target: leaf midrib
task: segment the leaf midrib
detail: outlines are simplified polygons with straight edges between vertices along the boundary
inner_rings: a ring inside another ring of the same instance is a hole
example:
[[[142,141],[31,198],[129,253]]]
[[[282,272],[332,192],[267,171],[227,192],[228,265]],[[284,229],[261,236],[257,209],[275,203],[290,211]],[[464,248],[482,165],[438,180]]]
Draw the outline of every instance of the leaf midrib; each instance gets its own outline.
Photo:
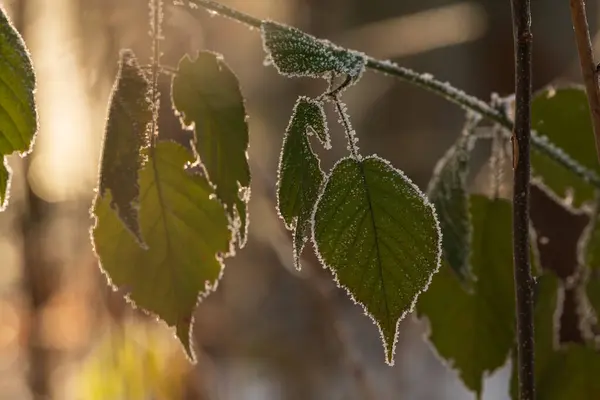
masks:
[[[363,184],[365,191],[370,219],[373,229],[375,245],[376,249],[377,265],[380,278],[383,296],[387,319],[387,327],[389,330],[390,317],[390,313],[385,284],[383,276],[383,267],[381,261],[381,255],[379,245],[379,241],[376,223],[375,222],[374,214],[372,204],[370,191],[368,187],[365,170],[364,169],[364,161],[355,160],[359,167],[360,172],[362,177]],[[390,346],[394,346],[391,343]]]

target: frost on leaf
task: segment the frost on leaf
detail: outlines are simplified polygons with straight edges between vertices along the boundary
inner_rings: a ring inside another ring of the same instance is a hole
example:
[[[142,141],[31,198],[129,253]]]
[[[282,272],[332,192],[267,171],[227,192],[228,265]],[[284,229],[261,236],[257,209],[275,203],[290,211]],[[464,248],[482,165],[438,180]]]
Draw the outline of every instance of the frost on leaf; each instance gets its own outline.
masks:
[[[534,319],[535,331],[534,349],[535,355],[535,367],[536,399],[543,400],[584,399],[596,399],[600,390],[600,355],[597,348],[592,343],[584,344],[568,344],[559,348],[558,343],[558,304],[563,303],[561,298],[564,291],[555,275],[545,274],[537,279],[536,288]],[[513,368],[513,373],[511,379],[511,399],[518,399],[518,384],[517,369]],[[513,349],[513,366],[517,363],[516,355],[517,351]]]
[[[452,146],[436,166],[426,194],[434,205],[438,215],[443,236],[443,254],[445,262],[457,273],[462,280],[467,280],[470,274],[469,259],[472,232],[471,227],[468,196],[466,184],[468,172],[468,165],[473,141],[471,137],[466,135],[461,135],[454,146]]]
[[[596,205],[592,211],[592,216],[584,234],[579,240],[579,245],[580,257],[582,257],[583,264],[587,267],[586,293],[591,306],[595,315],[597,329],[600,328],[600,199],[596,198]],[[600,331],[597,335],[600,336]]]
[[[583,87],[571,86],[558,88],[552,87],[546,88],[535,95],[532,101],[531,126],[545,141],[545,145],[552,148],[565,159],[572,159],[600,175],[600,166],[598,162],[590,113],[586,93]],[[560,197],[565,197],[573,192],[573,205],[578,206],[585,202],[594,200],[594,189],[589,183],[544,154],[534,151],[531,157],[532,174],[541,178],[542,182],[551,189]]]
[[[30,151],[38,128],[37,113],[34,96],[36,88],[36,80],[29,53],[20,35],[9,20],[2,6],[0,6],[0,85],[1,89],[0,98],[0,111],[2,115],[0,119],[0,211],[5,207],[8,200],[10,177],[11,172],[7,166],[5,157],[15,152],[25,155]]]
[[[365,56],[360,53],[341,48],[326,40],[318,39],[295,28],[270,21],[264,21],[261,27],[263,43],[269,61],[273,63],[281,75],[293,77],[297,76],[322,77],[327,77],[332,74],[337,75],[345,74],[356,80],[360,77],[365,67]]]
[[[472,235],[470,262],[475,279],[468,291],[463,284],[454,270],[445,262],[434,277],[428,291],[421,296],[417,305],[418,318],[426,317],[430,325],[429,340],[438,353],[452,368],[456,369],[465,386],[480,396],[482,392],[482,381],[485,376],[504,365],[512,348],[514,340],[514,294],[512,248],[512,215],[510,202],[499,199],[494,200],[478,195],[471,195],[470,200]]]
[[[293,238],[294,260],[296,268],[300,267],[300,256],[309,234],[310,220],[324,177],[317,155],[313,152],[307,135],[309,130],[314,131],[320,138],[326,131],[326,124],[322,104],[318,102],[302,96],[296,104],[284,137],[283,148],[280,157],[278,172],[278,210],[285,222],[287,228],[293,232]]]
[[[173,103],[184,125],[194,128],[194,146],[209,180],[216,188],[216,195],[225,204],[230,217],[236,226],[240,247],[244,244],[246,236],[247,214],[247,205],[249,198],[250,174],[247,154],[249,139],[244,100],[236,77],[219,55],[209,52],[199,52],[195,60],[185,55],[180,61],[177,74],[173,80],[172,89]]]
[[[362,159],[344,158],[333,169],[322,191],[315,209],[313,225],[313,239],[321,262],[332,270],[337,281],[376,323],[382,336],[387,363],[392,364],[398,323],[413,308],[420,293],[427,288],[433,275],[438,269],[441,256],[441,235],[433,207],[415,185],[402,173],[380,158],[370,156]]]
[[[0,210],[3,210],[8,200],[8,187],[10,183],[10,171],[7,162],[6,158],[0,154]]]
[[[214,198],[214,190],[204,176],[185,172],[185,166],[194,161],[194,157],[183,147],[175,143],[165,141],[157,144],[152,156],[140,172],[140,187],[141,191],[139,215],[141,231],[148,248],[143,250],[128,232],[110,207],[111,195],[96,198],[93,211],[97,220],[92,232],[94,248],[103,269],[113,285],[126,291],[128,299],[137,306],[157,316],[169,326],[175,327],[176,333],[190,358],[194,357],[190,342],[190,332],[193,312],[199,299],[215,289],[223,268],[222,259],[231,253],[232,234],[225,211],[221,203]]]
[[[138,214],[140,190],[138,179],[138,174],[144,163],[143,149],[148,146],[149,138],[149,125],[152,120],[152,105],[147,96],[150,84],[140,69],[134,54],[129,50],[123,50],[121,54],[119,69],[112,93],[106,126],[102,156],[99,189],[99,196],[106,197],[110,190],[111,207],[119,216],[125,226],[135,237],[141,246],[145,246],[144,240],[141,233]]]

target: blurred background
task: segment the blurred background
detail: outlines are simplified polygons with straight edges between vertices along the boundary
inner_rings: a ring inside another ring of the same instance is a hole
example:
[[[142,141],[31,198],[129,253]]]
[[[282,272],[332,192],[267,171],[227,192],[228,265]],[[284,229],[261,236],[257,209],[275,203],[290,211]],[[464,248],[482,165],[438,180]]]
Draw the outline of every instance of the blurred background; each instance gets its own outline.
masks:
[[[457,376],[442,363],[423,340],[427,325],[410,316],[402,322],[394,367],[386,366],[376,326],[332,283],[328,273],[319,266],[310,249],[306,249],[301,273],[293,269],[290,236],[275,213],[275,182],[279,148],[295,100],[300,94],[315,95],[324,91],[323,81],[281,78],[272,67],[264,68],[260,35],[233,21],[165,3],[163,62],[175,66],[183,53],[206,49],[220,52],[239,77],[249,113],[252,186],[250,237],[247,246],[228,262],[220,287],[197,310],[194,333],[199,364],[191,366],[168,328],[126,305],[120,294],[112,291],[98,267],[89,242],[90,209],[97,180],[98,163],[110,89],[115,76],[119,48],[131,48],[146,63],[150,52],[147,0],[0,0],[29,45],[38,77],[38,99],[41,128],[32,155],[25,160],[13,155],[9,161],[14,172],[9,210],[0,214],[0,399],[242,400],[265,399],[305,400],[468,399],[474,396],[464,389]],[[513,92],[512,36],[509,0],[219,0],[226,4],[258,17],[291,24],[317,36],[435,76],[487,101],[493,91],[503,96]],[[376,153],[388,159],[425,189],[435,163],[460,132],[465,115],[459,108],[426,92],[391,78],[369,72],[344,95],[364,154]],[[580,81],[567,0],[533,1],[534,59],[534,90],[554,81]],[[486,380],[484,399],[508,399],[509,364]],[[322,154],[326,170],[347,151],[342,133],[330,117],[334,148]],[[166,136],[180,128],[169,107],[169,80],[165,77],[161,129]],[[586,2],[593,34],[599,18],[596,0]]]

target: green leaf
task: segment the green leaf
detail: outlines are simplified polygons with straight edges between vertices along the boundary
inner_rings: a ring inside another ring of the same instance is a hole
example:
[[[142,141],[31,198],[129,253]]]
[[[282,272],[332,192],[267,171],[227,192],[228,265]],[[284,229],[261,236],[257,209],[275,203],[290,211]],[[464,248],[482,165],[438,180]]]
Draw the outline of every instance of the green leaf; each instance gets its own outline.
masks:
[[[413,307],[419,294],[425,289],[439,266],[441,255],[441,237],[434,209],[421,192],[403,173],[395,169],[387,162],[374,156],[361,159],[345,158],[335,165],[324,187],[316,206],[313,225],[313,237],[317,252],[323,264],[331,269],[338,283],[360,304],[377,325],[382,336],[387,363],[392,364],[398,323]]]
[[[223,206],[214,198],[214,191],[205,177],[189,172],[183,168],[195,160],[184,147],[172,142],[159,142],[152,157],[140,173],[140,217],[141,231],[149,248],[143,250],[136,242],[110,208],[111,196],[97,197],[94,206],[96,221],[92,234],[93,243],[102,267],[114,285],[127,292],[129,300],[139,307],[156,315],[170,326],[174,326],[178,337],[190,358],[194,357],[190,342],[190,331],[193,311],[199,298],[206,295],[215,288],[223,269],[222,258],[230,254],[232,235]]]
[[[146,161],[142,151],[149,145],[149,131],[152,120],[152,105],[148,96],[150,84],[142,72],[135,56],[131,50],[122,50],[120,56],[119,69],[111,97],[103,149],[100,174],[99,195],[105,198],[110,191],[111,207],[118,215],[127,229],[131,232],[142,247],[146,245],[142,236],[138,216],[140,190],[138,180],[138,173]]]
[[[293,240],[294,260],[296,268],[300,268],[300,255],[309,236],[309,228],[313,210],[325,175],[320,168],[320,160],[311,148],[308,138],[309,129],[319,133],[325,131],[325,116],[322,103],[310,99],[306,97],[300,97],[295,105],[292,116],[284,137],[278,170],[278,201],[277,205],[279,213],[284,220],[287,228],[293,232]]]
[[[250,173],[247,154],[249,139],[244,100],[242,96],[237,78],[225,63],[220,55],[209,52],[199,52],[195,60],[185,55],[180,61],[177,74],[173,80],[172,91],[173,103],[184,125],[193,127],[195,136],[194,145],[204,169],[210,180],[216,187],[216,195],[226,206],[230,217],[238,230],[240,248],[244,245],[246,237],[247,204],[249,199]]]
[[[8,201],[8,189],[10,182],[10,175],[11,173],[6,158],[0,154],[0,211],[4,210],[5,207]]]
[[[472,230],[469,209],[469,198],[466,185],[470,155],[473,145],[473,139],[469,136],[463,134],[438,163],[435,168],[427,193],[437,212],[443,236],[442,240],[444,260],[458,275],[462,281],[468,279],[470,274],[469,259],[470,254]]]
[[[18,152],[22,155],[27,154],[31,149],[34,138],[38,128],[37,113],[34,96],[36,88],[36,79],[28,50],[23,40],[8,18],[2,6],[0,6],[0,140],[0,212],[7,205],[11,172],[5,163],[5,156]]]
[[[442,266],[439,273],[435,276],[427,292],[422,295],[417,306],[417,311],[420,318],[425,317],[429,320],[430,328],[429,340],[443,359],[447,361],[452,368],[456,369],[465,385],[479,396],[482,392],[482,382],[485,375],[504,365],[512,348],[514,339],[514,290],[512,262],[511,203],[500,199],[493,200],[477,194],[470,197],[472,222],[471,268],[476,278],[470,291],[465,290],[458,275],[447,265]]]
[[[580,248],[584,253],[585,266],[589,269],[586,290],[587,297],[596,314],[597,321],[600,322],[600,208],[600,204],[597,199],[596,207],[593,211],[593,214],[585,233],[580,240]]]
[[[319,78],[332,74],[336,75],[345,74],[356,80],[360,77],[365,67],[365,56],[360,53],[351,51],[341,48],[326,40],[318,39],[295,28],[270,21],[265,21],[261,26],[263,45],[269,61],[273,63],[280,74],[291,77],[304,76]]]
[[[597,398],[600,388],[600,352],[590,346],[571,344],[558,348],[556,335],[558,331],[556,316],[556,312],[560,289],[558,279],[549,274],[538,278],[535,311],[535,362],[536,400],[591,399]],[[517,399],[517,371],[514,367],[511,382],[511,395],[513,399]],[[515,358],[512,363],[517,366]]]
[[[573,87],[555,88],[551,87],[542,91],[535,96],[532,103],[532,128],[545,137],[582,165],[590,169],[600,173],[600,166],[597,158],[592,125],[586,94],[582,87]],[[532,165],[533,173],[540,176],[545,184],[561,197],[567,196],[569,190],[573,190],[575,206],[593,199],[593,188],[582,179],[539,152],[532,152]]]

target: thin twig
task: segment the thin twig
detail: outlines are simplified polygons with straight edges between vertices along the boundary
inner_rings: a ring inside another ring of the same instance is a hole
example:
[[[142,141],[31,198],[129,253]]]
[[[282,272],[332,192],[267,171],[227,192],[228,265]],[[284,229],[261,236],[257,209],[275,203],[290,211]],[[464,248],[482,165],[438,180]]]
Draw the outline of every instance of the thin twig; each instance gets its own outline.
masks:
[[[515,125],[513,133],[515,166],[513,188],[513,248],[517,322],[518,373],[519,380],[519,400],[535,400],[533,296],[533,280],[531,275],[529,233],[530,147],[532,85],[532,40],[530,0],[511,0],[515,51],[515,96],[516,100]]]
[[[570,6],[572,21],[574,28],[579,56],[581,70],[585,85],[592,118],[597,154],[600,161],[600,96],[598,84],[598,79],[595,66],[592,47],[586,13],[584,0],[570,0]]]
[[[371,70],[381,72],[423,88],[448,100],[466,109],[477,113],[489,120],[496,123],[509,131],[513,131],[513,121],[504,113],[496,109],[489,104],[454,87],[448,83],[432,78],[430,74],[423,74],[400,66],[392,62],[379,60],[366,56],[366,67]],[[593,171],[585,167],[562,151],[546,139],[532,132],[531,141],[535,149],[549,157],[587,182],[600,189],[600,177]],[[263,22],[262,20],[251,16],[211,0],[184,0],[175,0],[175,5],[186,5],[193,8],[202,7],[210,11],[245,24],[253,28],[260,28]]]

